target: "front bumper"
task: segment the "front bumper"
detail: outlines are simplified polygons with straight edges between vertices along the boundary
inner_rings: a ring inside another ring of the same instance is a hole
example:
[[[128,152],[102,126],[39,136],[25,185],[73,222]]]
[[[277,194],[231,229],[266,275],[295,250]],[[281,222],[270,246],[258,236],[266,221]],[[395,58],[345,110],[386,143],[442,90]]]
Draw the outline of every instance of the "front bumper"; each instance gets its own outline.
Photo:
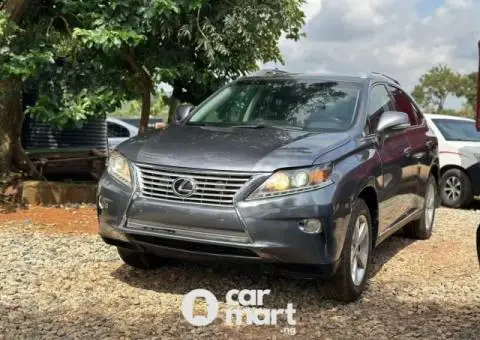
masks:
[[[288,265],[292,267],[321,267],[322,276],[330,276],[335,272],[341,253],[349,218],[348,202],[332,204],[335,194],[335,183],[319,190],[282,197],[255,201],[237,201],[234,207],[220,207],[154,200],[140,197],[118,183],[106,173],[99,182],[98,201],[98,213],[101,237],[108,243],[113,245],[132,248],[161,256],[203,261],[215,260],[258,262]],[[306,234],[298,228],[299,222],[306,218],[319,218],[323,223],[323,232],[316,234]]]

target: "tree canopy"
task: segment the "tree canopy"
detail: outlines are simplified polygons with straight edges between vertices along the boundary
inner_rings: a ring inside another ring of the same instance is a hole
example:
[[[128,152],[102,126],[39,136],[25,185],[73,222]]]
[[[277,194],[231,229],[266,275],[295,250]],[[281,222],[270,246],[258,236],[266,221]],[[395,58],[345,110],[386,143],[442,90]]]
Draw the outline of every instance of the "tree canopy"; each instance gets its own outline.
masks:
[[[421,76],[419,84],[413,90],[412,94],[416,101],[422,106],[433,111],[435,113],[439,113],[443,110],[445,101],[449,95],[455,95],[458,89],[460,83],[459,76],[455,73],[447,66],[443,65],[439,65],[432,68],[425,74]]]
[[[454,115],[469,117],[473,116],[476,103],[476,73],[464,74],[456,73],[445,65],[439,65],[432,68],[420,78],[419,83],[413,90],[412,95],[419,104],[425,109],[434,113]],[[448,109],[444,107],[445,101],[449,95],[459,98],[464,98],[466,101],[464,106],[460,110]]]
[[[68,118],[81,119],[90,114],[110,112],[123,99],[142,96],[147,99],[155,84],[161,81],[171,84],[177,97],[194,103],[201,100],[220,84],[258,68],[258,62],[282,61],[278,41],[282,34],[291,39],[299,39],[301,35],[300,29],[304,22],[304,15],[300,8],[303,0],[281,0],[277,1],[255,0],[95,0],[66,0],[52,1],[44,0],[26,9],[22,25],[14,25],[4,13],[0,18],[1,34],[6,42],[0,50],[0,77],[19,77],[25,80],[36,80],[40,94],[38,104],[29,110],[49,120],[62,122]]]
[[[257,69],[259,64],[271,61],[283,62],[278,44],[280,37],[296,40],[301,38],[304,15],[300,8],[305,0],[51,0],[4,0],[0,5],[0,77],[3,101],[19,101],[18,91],[31,92],[37,96],[35,103],[26,112],[60,125],[84,119],[89,116],[110,113],[125,100],[142,99],[142,112],[141,125],[146,127],[151,109],[151,96],[160,81],[174,86],[173,97],[196,104],[225,82]],[[0,106],[0,122],[7,117],[22,115],[16,109],[14,113],[6,104]]]

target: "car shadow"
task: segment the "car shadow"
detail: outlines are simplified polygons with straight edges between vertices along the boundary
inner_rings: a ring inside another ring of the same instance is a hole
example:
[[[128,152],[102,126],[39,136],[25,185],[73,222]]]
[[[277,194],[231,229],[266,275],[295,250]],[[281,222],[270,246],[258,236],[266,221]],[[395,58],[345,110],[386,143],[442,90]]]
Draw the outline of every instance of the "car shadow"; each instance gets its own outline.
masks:
[[[383,242],[375,249],[369,274],[369,278],[372,278],[380,272],[384,266],[386,264],[394,257],[400,252],[412,244],[416,242],[416,240],[407,237],[403,235],[403,230],[400,230],[393,236],[387,239]]]
[[[111,273],[113,277],[129,285],[137,288],[155,291],[160,293],[179,294],[185,294],[192,290],[200,288],[211,290],[216,297],[224,297],[230,289],[265,289],[274,287],[277,292],[275,300],[286,300],[297,294],[310,294],[313,299],[325,299],[321,286],[325,281],[317,280],[307,280],[288,275],[284,275],[278,272],[269,272],[267,268],[261,265],[253,264],[204,263],[186,262],[176,262],[172,261],[158,269],[151,271],[145,271],[133,268],[123,264]],[[414,240],[399,236],[392,236],[376,248],[370,269],[369,278],[374,277],[390,259],[414,242]]]

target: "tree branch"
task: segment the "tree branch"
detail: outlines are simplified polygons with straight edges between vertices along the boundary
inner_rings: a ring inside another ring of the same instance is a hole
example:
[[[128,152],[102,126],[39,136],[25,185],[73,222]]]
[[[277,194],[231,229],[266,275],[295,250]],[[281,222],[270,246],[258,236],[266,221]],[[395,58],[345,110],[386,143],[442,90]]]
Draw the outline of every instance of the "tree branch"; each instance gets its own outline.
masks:
[[[66,30],[67,30],[70,36],[72,34],[72,32],[68,23],[68,22],[64,16],[58,15],[51,19],[51,20],[47,28],[46,33],[47,37],[49,36],[49,32],[51,27],[56,19],[60,19],[64,22]]]

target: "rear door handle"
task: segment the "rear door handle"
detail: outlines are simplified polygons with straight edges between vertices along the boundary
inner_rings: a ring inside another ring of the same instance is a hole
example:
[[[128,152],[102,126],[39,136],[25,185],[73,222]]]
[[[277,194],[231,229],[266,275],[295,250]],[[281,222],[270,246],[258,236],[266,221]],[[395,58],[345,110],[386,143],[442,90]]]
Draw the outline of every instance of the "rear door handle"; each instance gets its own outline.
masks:
[[[410,147],[408,147],[404,149],[403,152],[406,157],[410,157],[412,153],[412,148]]]

